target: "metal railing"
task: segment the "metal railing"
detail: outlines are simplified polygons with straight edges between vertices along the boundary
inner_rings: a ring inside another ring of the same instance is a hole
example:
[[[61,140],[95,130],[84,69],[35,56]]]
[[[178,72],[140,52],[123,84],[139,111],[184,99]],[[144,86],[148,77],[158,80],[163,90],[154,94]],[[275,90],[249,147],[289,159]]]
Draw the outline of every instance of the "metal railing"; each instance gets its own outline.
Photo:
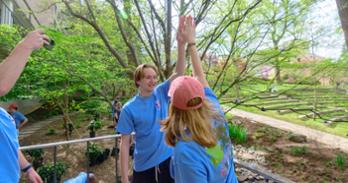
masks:
[[[118,144],[118,139],[122,136],[119,134],[115,135],[109,135],[91,138],[87,138],[74,140],[57,142],[44,144],[34,145],[32,145],[20,147],[20,150],[24,150],[41,149],[53,148],[53,156],[54,178],[54,183],[57,183],[57,173],[56,169],[57,159],[57,147],[59,146],[71,144],[82,143],[87,143],[87,149],[88,147],[90,142],[108,139],[115,139],[115,148],[117,148]],[[234,164],[242,168],[244,168],[250,171],[262,176],[266,179],[271,180],[278,183],[292,183],[294,182],[284,177],[274,174],[263,168],[255,164],[251,164],[234,159]],[[118,171],[117,167],[118,157],[119,156],[117,152],[115,154],[115,182],[117,183],[118,181]],[[87,176],[88,177],[89,164],[87,162]],[[87,183],[88,183],[88,179],[87,178]],[[131,134],[134,135],[134,133]]]
[[[35,145],[32,145],[20,147],[20,150],[25,150],[42,149],[53,148],[53,155],[54,179],[54,183],[57,183],[57,156],[57,147],[59,146],[71,144],[82,143],[87,143],[87,149],[88,151],[89,143],[93,141],[98,141],[108,139],[115,139],[115,159],[115,174],[116,172],[115,178],[115,182],[117,183],[118,181],[118,168],[117,170],[118,154],[117,150],[118,144],[118,139],[122,136],[119,134],[116,135],[109,135],[91,138],[87,138],[74,140],[64,141],[51,143]],[[88,177],[89,171],[89,163],[87,163],[86,170],[87,174],[87,178]],[[87,183],[88,183],[88,178],[87,179]]]

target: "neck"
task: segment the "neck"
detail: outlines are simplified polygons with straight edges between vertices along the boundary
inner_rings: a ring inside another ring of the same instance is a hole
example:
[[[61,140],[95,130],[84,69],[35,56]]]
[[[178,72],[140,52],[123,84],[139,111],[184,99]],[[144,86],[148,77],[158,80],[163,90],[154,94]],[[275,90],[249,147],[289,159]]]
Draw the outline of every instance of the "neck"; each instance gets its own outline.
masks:
[[[151,90],[151,92],[145,91],[140,90],[140,96],[145,97],[151,96],[152,92]]]

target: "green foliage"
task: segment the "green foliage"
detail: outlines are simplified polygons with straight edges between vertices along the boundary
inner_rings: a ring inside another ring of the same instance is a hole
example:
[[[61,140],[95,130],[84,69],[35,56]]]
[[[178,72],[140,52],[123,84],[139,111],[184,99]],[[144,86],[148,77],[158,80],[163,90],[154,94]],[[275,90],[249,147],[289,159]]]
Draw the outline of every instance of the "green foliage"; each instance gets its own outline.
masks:
[[[229,130],[229,134],[232,141],[237,144],[241,144],[246,142],[247,140],[247,129],[244,127],[243,126],[230,123],[228,123]]]
[[[336,166],[343,170],[347,165],[347,157],[343,154],[337,154],[336,159],[335,157],[335,162]]]
[[[43,157],[44,153],[43,149],[31,149],[33,150],[28,150],[24,151],[24,153],[29,155],[29,156],[33,158],[32,160],[32,164],[35,169],[37,169],[37,168],[42,166],[43,161]]]
[[[87,127],[88,130],[90,130],[90,132],[94,132],[101,128],[102,128],[103,125],[101,121],[99,120],[92,120]]]
[[[7,57],[10,52],[14,47],[20,39],[21,35],[21,33],[25,30],[22,30],[18,27],[14,27],[4,24],[0,24],[0,62],[5,58]]]
[[[79,106],[80,109],[84,111],[88,114],[95,115],[93,114],[100,113],[105,114],[110,112],[110,107],[108,103],[104,101],[103,101],[99,98],[92,98],[90,99],[80,103]]]
[[[49,128],[47,133],[45,134],[49,136],[54,135],[56,134],[56,130],[53,128]]]
[[[49,163],[45,164],[37,169],[38,174],[39,174],[45,183],[49,183],[54,182],[54,174],[56,168],[56,175],[59,183],[61,181],[59,181],[61,177],[65,172],[65,170],[69,167],[63,162],[57,162],[55,167],[52,163]]]
[[[88,145],[87,150],[85,154],[88,158],[90,166],[92,166],[98,163],[99,159],[99,156],[100,158],[103,154],[103,150],[102,152],[101,146],[100,148],[97,144],[94,143],[92,143]]]
[[[33,149],[31,150],[25,150],[24,153],[27,154],[33,158],[42,158],[44,154],[44,153],[43,149]]]
[[[290,153],[295,156],[299,156],[304,155],[308,153],[308,151],[307,147],[303,146],[299,147],[291,147],[290,149]]]

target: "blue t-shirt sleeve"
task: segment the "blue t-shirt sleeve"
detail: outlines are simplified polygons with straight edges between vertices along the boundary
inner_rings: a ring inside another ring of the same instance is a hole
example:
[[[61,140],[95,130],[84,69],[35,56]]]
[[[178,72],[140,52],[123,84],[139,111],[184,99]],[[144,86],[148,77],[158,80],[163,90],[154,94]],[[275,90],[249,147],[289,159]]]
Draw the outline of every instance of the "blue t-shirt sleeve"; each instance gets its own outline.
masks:
[[[167,80],[157,86],[155,90],[156,90],[157,94],[163,96],[163,97],[166,101],[170,101],[169,100],[168,92],[170,87],[170,82],[171,81]]]
[[[116,131],[122,134],[128,135],[132,133],[134,130],[134,122],[133,118],[131,114],[128,110],[127,108],[123,108],[121,111],[118,122]]]

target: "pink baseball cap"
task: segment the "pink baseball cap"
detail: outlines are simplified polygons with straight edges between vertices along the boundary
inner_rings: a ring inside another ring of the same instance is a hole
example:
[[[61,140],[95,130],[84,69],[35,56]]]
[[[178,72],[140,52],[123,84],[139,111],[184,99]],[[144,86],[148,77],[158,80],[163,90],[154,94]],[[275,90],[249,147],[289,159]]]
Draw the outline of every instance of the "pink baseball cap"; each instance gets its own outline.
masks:
[[[204,89],[203,85],[196,79],[192,77],[186,76],[181,76],[172,81],[172,82],[169,89],[168,96],[171,97],[171,104],[178,108],[182,110],[185,110],[196,109],[202,106],[204,98],[205,98]],[[193,106],[189,106],[187,105],[190,100],[195,98],[200,98],[202,102],[200,104]]]

